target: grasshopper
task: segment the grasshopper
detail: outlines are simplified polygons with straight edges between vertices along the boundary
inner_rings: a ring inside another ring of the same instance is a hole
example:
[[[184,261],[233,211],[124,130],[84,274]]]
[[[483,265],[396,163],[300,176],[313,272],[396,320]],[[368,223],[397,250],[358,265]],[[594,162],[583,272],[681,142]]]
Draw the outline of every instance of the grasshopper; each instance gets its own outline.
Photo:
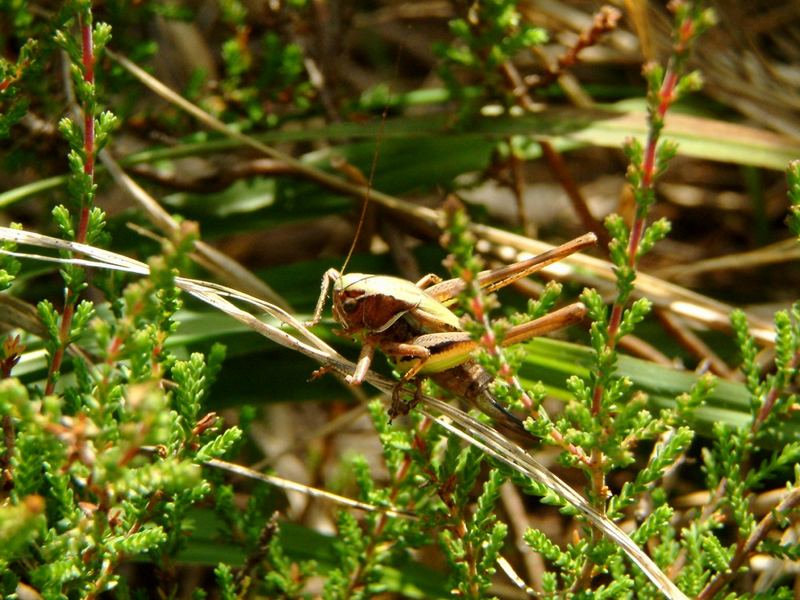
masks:
[[[429,377],[448,391],[467,400],[491,417],[500,431],[518,441],[531,442],[532,438],[520,421],[497,401],[488,390],[493,378],[471,357],[479,345],[462,327],[459,319],[449,308],[467,285],[462,279],[443,280],[434,274],[427,275],[416,283],[397,277],[356,273],[343,274],[335,269],[330,269],[323,275],[321,291],[310,325],[317,324],[321,319],[328,295],[332,288],[332,310],[334,318],[342,327],[340,334],[354,336],[362,345],[355,371],[346,377],[348,383],[355,385],[362,383],[370,367],[376,349],[380,349],[404,375],[394,390],[390,417],[407,413],[412,406],[399,401],[405,383],[416,382],[415,401],[418,397],[420,378]],[[502,288],[597,242],[595,234],[586,234],[540,255],[493,271],[483,271],[476,276],[479,286],[488,293]],[[508,345],[559,329],[582,319],[585,313],[584,305],[575,303],[533,321],[511,328],[502,343]]]

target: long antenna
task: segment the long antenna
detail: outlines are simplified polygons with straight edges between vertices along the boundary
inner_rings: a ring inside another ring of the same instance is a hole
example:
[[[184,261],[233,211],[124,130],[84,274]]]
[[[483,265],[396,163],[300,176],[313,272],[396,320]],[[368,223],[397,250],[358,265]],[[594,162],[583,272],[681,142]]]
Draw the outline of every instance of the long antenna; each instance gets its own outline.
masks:
[[[391,91],[387,90],[387,96],[381,117],[380,125],[377,134],[375,148],[368,178],[365,183],[365,189],[359,221],[351,244],[340,272],[343,275],[350,260],[353,254],[357,243],[360,237],[369,203],[378,161],[380,153],[380,149],[391,100]],[[399,69],[399,64],[401,48],[398,49],[394,67],[394,79],[397,80]]]

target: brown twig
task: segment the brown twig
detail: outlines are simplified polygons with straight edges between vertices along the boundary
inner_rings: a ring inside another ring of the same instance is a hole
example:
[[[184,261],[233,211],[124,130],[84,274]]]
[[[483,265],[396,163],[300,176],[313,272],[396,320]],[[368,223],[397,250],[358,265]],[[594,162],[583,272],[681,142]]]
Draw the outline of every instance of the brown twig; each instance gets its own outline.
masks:
[[[517,210],[518,224],[526,236],[531,237],[535,237],[536,233],[532,224],[528,221],[525,209],[524,195],[525,187],[524,160],[518,156],[512,149],[509,159],[510,163],[511,183],[511,187],[515,200]],[[509,146],[511,146],[511,140],[509,140]]]
[[[518,489],[507,481],[501,487],[501,500],[508,516],[515,545],[519,551],[526,570],[527,578],[532,588],[538,593],[543,592],[543,580],[542,575],[546,572],[544,560],[539,553],[528,551],[523,539],[523,534],[529,527],[525,505]]]
[[[575,65],[578,61],[578,55],[583,50],[598,43],[601,37],[616,28],[621,15],[620,11],[610,6],[603,6],[595,15],[591,27],[582,32],[574,45],[558,58],[555,66],[549,67],[544,74],[528,75],[523,81],[532,89],[546,87],[555,81],[568,69]]]
[[[246,597],[247,588],[249,587],[249,579],[252,572],[265,558],[269,550],[269,546],[271,542],[278,530],[278,521],[279,512],[275,511],[265,525],[260,533],[257,548],[247,559],[245,563],[237,573],[234,579],[235,585],[240,588],[240,597]]]
[[[517,101],[518,105],[528,112],[538,112],[541,108],[530,96],[525,81],[518,71],[515,65],[509,61],[505,61],[501,66],[501,72],[510,88],[511,94]]]
[[[291,176],[297,174],[295,169],[279,160],[267,158],[258,158],[250,160],[244,160],[218,168],[212,167],[199,176],[188,175],[180,171],[172,172],[165,172],[147,164],[139,164],[128,167],[129,172],[165,187],[177,190],[206,193],[224,190],[236,181],[262,175],[275,176]]]
[[[667,332],[675,338],[682,347],[701,360],[708,362],[709,367],[712,372],[727,379],[733,378],[735,374],[715,352],[693,332],[682,324],[676,317],[667,311],[660,308],[655,308],[655,315]]]
[[[619,347],[625,350],[633,355],[651,362],[657,364],[669,367],[674,367],[673,363],[668,356],[661,352],[656,348],[639,337],[632,335],[627,335],[619,341]]]
[[[548,140],[543,139],[539,142],[543,155],[556,179],[562,187],[569,198],[576,213],[583,227],[596,234],[601,247],[606,247],[610,241],[609,235],[605,229],[592,214],[582,193],[577,185],[561,155]]]
[[[381,219],[379,222],[379,229],[381,237],[385,240],[400,274],[405,278],[411,281],[418,281],[422,275],[416,258],[406,242],[406,235],[404,231],[398,227],[392,219]]]

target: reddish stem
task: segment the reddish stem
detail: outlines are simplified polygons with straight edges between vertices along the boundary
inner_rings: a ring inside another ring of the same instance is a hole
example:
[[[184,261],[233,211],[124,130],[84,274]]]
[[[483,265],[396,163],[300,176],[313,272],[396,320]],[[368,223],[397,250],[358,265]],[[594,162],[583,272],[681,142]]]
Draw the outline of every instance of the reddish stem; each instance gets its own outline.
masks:
[[[8,77],[0,81],[0,92],[5,91],[9,86],[15,82],[20,79],[25,68],[29,67],[30,61],[27,60],[17,64],[16,69],[14,73]]]
[[[4,445],[4,450],[0,457],[0,490],[6,490],[13,481],[13,476],[11,468],[12,457],[13,457],[16,438],[13,419],[10,415],[4,415],[0,421],[0,426],[2,430],[2,437]]]
[[[629,266],[633,268],[636,266],[638,250],[645,227],[645,218],[637,218],[635,220],[631,229],[628,248],[628,256]]]
[[[777,523],[781,517],[787,515],[800,504],[800,490],[793,488],[779,504],[766,514],[753,530],[747,540],[742,541],[737,545],[736,552],[727,569],[717,574],[697,596],[697,600],[706,600],[714,597],[737,575],[747,559],[756,551],[760,542],[764,540]]]
[[[352,592],[362,585],[361,578],[365,568],[373,558],[378,540],[389,521],[387,513],[382,513],[375,524],[372,534],[372,541],[363,553],[363,558],[350,577],[346,597],[350,596]],[[389,503],[394,506],[401,490],[402,484],[409,474],[413,460],[410,455],[406,455],[393,478],[393,487],[389,496]],[[416,450],[424,451],[426,445],[423,437],[433,422],[427,417],[421,422],[413,442]],[[429,473],[430,480],[435,481],[435,475]],[[413,510],[413,503],[407,507]]]
[[[675,89],[679,80],[674,58],[668,66],[658,94],[659,102],[655,112],[651,118],[647,141],[640,167],[642,172],[640,183],[640,190],[643,197],[650,193],[656,175],[657,149],[665,114],[675,99]],[[632,225],[628,243],[628,266],[634,270],[637,264],[638,250],[645,230],[646,220],[646,211],[643,207],[638,210]],[[615,347],[623,312],[624,304],[627,299],[618,297],[613,305],[609,320],[606,347],[613,351]],[[599,498],[603,498],[605,494],[604,476],[602,470],[602,453],[595,449],[592,453],[593,465],[592,485]],[[594,416],[598,416],[602,408],[602,401],[604,390],[602,383],[598,383],[593,389],[591,411]],[[691,31],[682,26],[680,41],[676,50],[676,54],[684,51]]]
[[[641,186],[643,190],[647,190],[652,187],[653,179],[655,175],[655,165],[657,145],[660,131],[660,127],[651,129],[649,134],[642,164],[642,181]],[[660,101],[656,111],[654,121],[659,124],[663,119],[667,111],[675,98],[674,92],[678,81],[678,75],[672,68],[668,68],[663,80],[659,95]]]
[[[782,386],[774,385],[770,389],[751,426],[751,431],[754,435],[769,416],[782,391]],[[800,353],[796,352],[789,367],[792,371],[797,368],[798,363],[800,363]]]
[[[45,395],[49,395],[54,392],[55,384],[55,376],[60,370],[71,325],[72,318],[74,314],[74,304],[69,303],[65,305],[59,332],[59,345],[54,354],[49,368],[47,382],[45,388]]]
[[[654,115],[647,141],[641,165],[642,174],[640,189],[643,193],[647,193],[651,190],[656,173],[656,160],[658,143],[660,136],[661,124],[670,106],[675,98],[675,91],[678,81],[678,74],[671,65],[665,74],[659,93],[659,103]],[[628,243],[628,263],[631,268],[636,268],[638,251],[646,225],[645,215],[637,215],[632,225]],[[617,335],[621,321],[623,309],[623,305],[618,301],[613,304],[608,327],[608,336],[607,347],[611,350],[615,349]],[[597,415],[601,408],[603,389],[599,384],[593,391],[592,406],[592,414]]]
[[[88,103],[84,108],[84,152],[85,158],[84,173],[93,178],[95,158],[95,151],[94,144],[95,140],[94,121],[94,116],[92,108],[93,103]],[[93,51],[93,38],[91,25],[84,20],[82,24],[82,58],[84,70],[84,80],[88,85],[94,86],[94,65],[95,59]],[[87,202],[81,209],[79,224],[76,241],[80,243],[85,243],[89,217],[89,207]]]
[[[94,64],[93,43],[91,25],[86,23],[86,19],[82,19],[82,40],[83,64],[85,69],[84,80],[88,82],[94,82]]]
[[[48,372],[45,395],[54,393],[56,374],[60,371],[68,341],[72,321],[74,314],[74,305],[77,298],[67,290],[65,297],[65,306],[63,311],[59,333],[59,346],[54,353]],[[94,168],[94,141],[95,135],[92,102],[86,102],[84,109],[84,172],[93,182]],[[84,76],[84,81],[92,87],[94,83],[94,67],[93,38],[91,25],[84,16],[81,20],[82,46],[82,57]],[[87,198],[81,207],[75,241],[82,244],[86,241],[89,220],[91,199]]]
[[[499,363],[498,376],[519,393],[519,399],[534,419],[539,419],[541,415],[534,405],[534,403],[518,379],[514,374],[491,327],[485,307],[483,296],[479,285],[475,282],[474,287],[475,294],[470,301],[469,306],[474,318],[483,324],[484,333],[481,338],[481,344],[491,356],[498,358]],[[554,443],[586,465],[592,464],[590,459],[581,448],[576,446],[564,438],[556,428],[552,428],[550,436]]]

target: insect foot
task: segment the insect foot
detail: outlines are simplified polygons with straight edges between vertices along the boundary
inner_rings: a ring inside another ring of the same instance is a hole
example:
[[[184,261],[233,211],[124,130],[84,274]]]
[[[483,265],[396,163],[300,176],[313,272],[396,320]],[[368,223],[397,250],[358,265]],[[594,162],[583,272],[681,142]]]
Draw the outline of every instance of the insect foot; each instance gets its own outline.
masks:
[[[395,417],[407,415],[415,406],[421,402],[422,398],[421,380],[417,378],[410,382],[402,381],[398,382],[393,389],[392,394],[392,402],[388,411],[390,423]],[[413,390],[408,388],[409,383],[413,386]],[[410,399],[407,394],[411,394]]]

